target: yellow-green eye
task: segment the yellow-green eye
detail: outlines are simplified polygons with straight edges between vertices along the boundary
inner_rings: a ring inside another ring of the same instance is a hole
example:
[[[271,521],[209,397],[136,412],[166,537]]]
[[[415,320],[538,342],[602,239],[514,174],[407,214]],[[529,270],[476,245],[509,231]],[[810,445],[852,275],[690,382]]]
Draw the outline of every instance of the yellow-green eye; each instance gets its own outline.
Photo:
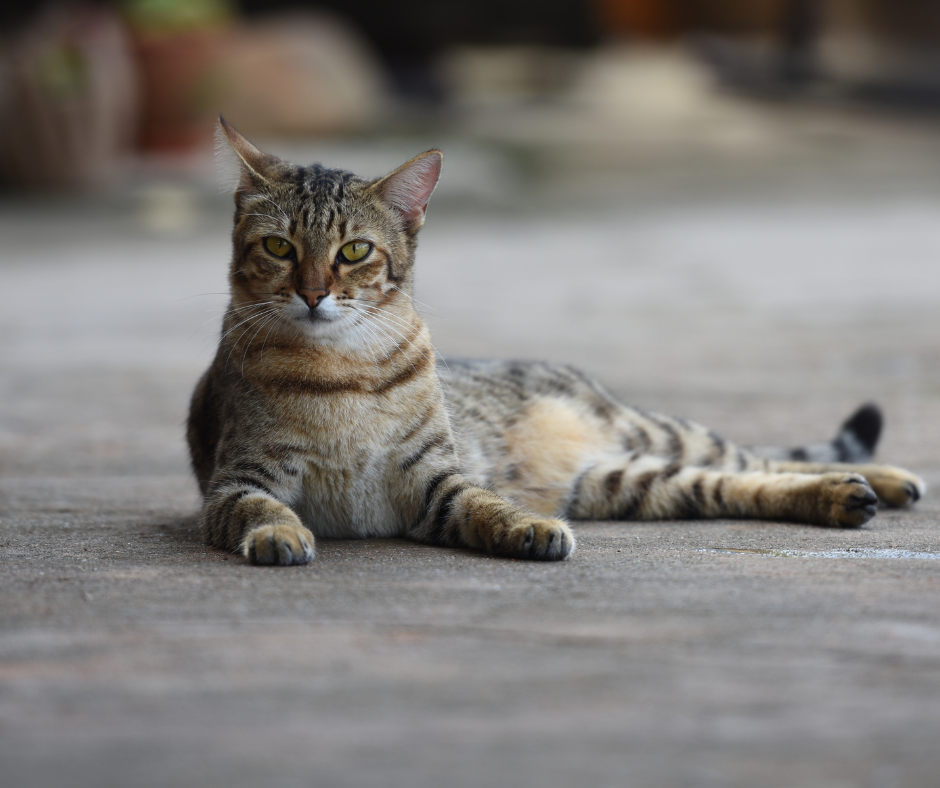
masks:
[[[278,257],[285,257],[293,251],[293,248],[291,244],[282,238],[272,236],[266,238],[264,242],[267,250]]]
[[[341,248],[340,253],[341,257],[346,261],[351,262],[356,262],[365,258],[372,250],[372,244],[362,241],[355,241],[347,244]]]

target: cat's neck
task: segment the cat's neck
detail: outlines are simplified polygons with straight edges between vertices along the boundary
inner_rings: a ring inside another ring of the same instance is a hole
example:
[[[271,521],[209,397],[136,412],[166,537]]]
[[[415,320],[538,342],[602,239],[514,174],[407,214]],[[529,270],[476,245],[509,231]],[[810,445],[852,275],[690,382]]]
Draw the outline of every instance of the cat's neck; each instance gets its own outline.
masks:
[[[219,349],[228,366],[254,385],[271,385],[336,391],[345,390],[380,391],[391,383],[416,374],[434,373],[435,355],[426,324],[408,303],[387,314],[380,325],[363,314],[352,327],[333,336],[324,336],[288,325],[266,335],[265,329],[230,333],[228,339]]]

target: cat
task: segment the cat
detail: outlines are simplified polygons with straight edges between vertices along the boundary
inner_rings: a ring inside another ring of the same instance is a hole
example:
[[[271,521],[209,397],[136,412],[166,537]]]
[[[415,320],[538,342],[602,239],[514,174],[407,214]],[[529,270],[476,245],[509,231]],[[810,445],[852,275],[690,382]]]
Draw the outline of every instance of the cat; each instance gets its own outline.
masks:
[[[418,232],[442,169],[443,153],[430,149],[377,181],[317,165],[298,167],[260,151],[220,117],[220,134],[238,156],[241,177],[235,193],[231,294],[216,357],[194,391],[187,430],[193,468],[205,499],[200,524],[207,544],[243,553],[251,563],[274,565],[307,564],[315,554],[315,537],[404,537],[428,544],[471,548],[518,559],[563,560],[576,548],[568,519],[760,518],[837,527],[859,527],[876,514],[876,503],[903,507],[917,500],[926,488],[917,476],[895,467],[864,464],[871,457],[881,429],[881,412],[869,404],[850,417],[833,442],[793,450],[741,448],[692,422],[622,406],[597,384],[574,369],[541,363],[454,361],[439,369],[426,327],[412,304],[413,266]]]

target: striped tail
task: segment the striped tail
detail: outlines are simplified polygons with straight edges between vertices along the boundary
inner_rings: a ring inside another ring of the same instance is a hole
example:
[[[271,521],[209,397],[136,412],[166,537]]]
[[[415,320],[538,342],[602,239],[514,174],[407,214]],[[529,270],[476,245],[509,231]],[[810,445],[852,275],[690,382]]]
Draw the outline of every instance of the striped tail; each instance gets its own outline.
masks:
[[[857,463],[866,462],[873,456],[883,425],[883,419],[881,411],[877,405],[870,403],[862,406],[857,410],[844,422],[835,438],[827,443],[814,444],[790,449],[767,446],[750,447],[750,450],[757,456],[769,459],[813,462],[818,463]]]

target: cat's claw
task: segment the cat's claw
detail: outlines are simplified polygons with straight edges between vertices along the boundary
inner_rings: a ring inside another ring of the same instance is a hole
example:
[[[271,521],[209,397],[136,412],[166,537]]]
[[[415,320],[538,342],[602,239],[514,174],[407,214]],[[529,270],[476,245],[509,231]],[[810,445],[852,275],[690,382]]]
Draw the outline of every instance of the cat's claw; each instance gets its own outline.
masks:
[[[308,563],[314,558],[314,537],[308,529],[299,525],[286,524],[261,526],[250,531],[245,538],[242,551],[250,563],[260,565],[303,565]]]

